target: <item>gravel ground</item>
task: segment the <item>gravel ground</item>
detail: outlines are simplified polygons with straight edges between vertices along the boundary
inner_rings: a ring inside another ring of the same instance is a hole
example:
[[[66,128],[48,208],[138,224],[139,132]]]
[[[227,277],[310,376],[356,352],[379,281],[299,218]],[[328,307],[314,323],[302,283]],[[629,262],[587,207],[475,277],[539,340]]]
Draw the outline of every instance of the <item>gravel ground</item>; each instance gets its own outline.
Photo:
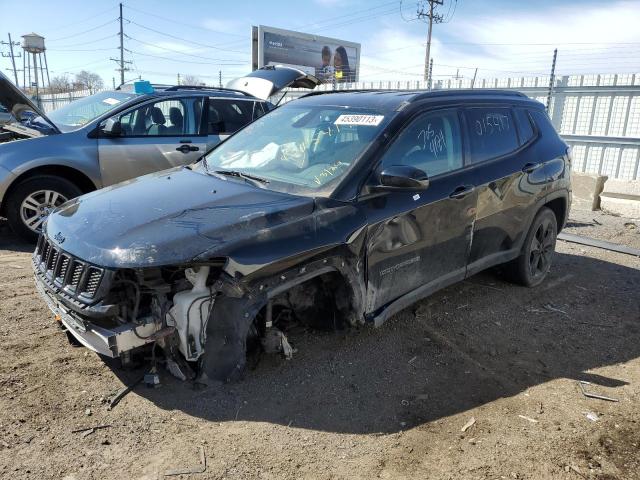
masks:
[[[157,479],[168,469],[196,466],[203,446],[207,461],[205,473],[170,478],[253,479],[548,479],[640,479],[640,258],[559,241],[554,267],[546,283],[534,289],[513,286],[493,273],[484,273],[440,292],[393,317],[379,329],[363,328],[331,333],[301,332],[290,339],[298,351],[290,361],[266,355],[241,383],[195,390],[161,372],[162,386],[153,390],[140,385],[110,412],[105,403],[114,393],[140,376],[143,370],[125,371],[106,363],[86,349],[71,347],[55,325],[48,309],[35,293],[30,266],[30,247],[18,242],[0,220],[0,430],[0,479]],[[640,224],[594,212],[572,213],[567,231],[640,247]],[[589,390],[620,400],[616,402],[585,398],[576,380],[590,380]],[[110,425],[85,436],[71,430],[98,425]]]

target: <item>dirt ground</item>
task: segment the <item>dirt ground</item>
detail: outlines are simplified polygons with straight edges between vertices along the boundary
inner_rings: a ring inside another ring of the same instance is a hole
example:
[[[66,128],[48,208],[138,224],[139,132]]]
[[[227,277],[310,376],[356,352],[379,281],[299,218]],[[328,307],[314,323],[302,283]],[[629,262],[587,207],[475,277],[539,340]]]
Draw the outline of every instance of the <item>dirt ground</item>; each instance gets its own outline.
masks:
[[[439,293],[398,314],[379,329],[364,328],[332,333],[302,332],[290,339],[298,350],[292,361],[265,356],[241,383],[195,390],[161,372],[162,387],[154,389],[139,385],[110,412],[105,404],[114,393],[139,377],[144,370],[124,371],[108,364],[86,349],[71,347],[34,291],[30,262],[31,247],[18,242],[0,220],[0,479],[161,479],[165,470],[198,466],[201,446],[207,458],[206,472],[170,478],[217,479],[581,479],[640,479],[640,258],[559,241],[554,266],[546,284],[532,290],[508,284],[494,273],[483,273]],[[640,247],[640,223],[592,212],[573,213],[567,231]],[[589,380],[588,390],[616,399],[618,403],[584,397],[576,381]],[[71,430],[98,425],[110,425],[87,436]],[[476,422],[463,432],[462,427],[474,418]]]

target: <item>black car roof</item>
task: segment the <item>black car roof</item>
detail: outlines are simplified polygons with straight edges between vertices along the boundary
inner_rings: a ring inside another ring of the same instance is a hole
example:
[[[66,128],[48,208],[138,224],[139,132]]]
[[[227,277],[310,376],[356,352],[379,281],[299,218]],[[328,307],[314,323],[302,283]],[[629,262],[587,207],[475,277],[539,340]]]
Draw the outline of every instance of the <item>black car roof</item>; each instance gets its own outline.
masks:
[[[372,108],[382,111],[393,111],[398,109],[401,105],[429,99],[462,102],[466,100],[512,101],[537,103],[522,93],[511,90],[489,89],[452,89],[450,90],[435,90],[431,91],[419,90],[352,90],[314,91],[299,98],[295,103],[299,106],[301,102],[311,105],[329,105]]]

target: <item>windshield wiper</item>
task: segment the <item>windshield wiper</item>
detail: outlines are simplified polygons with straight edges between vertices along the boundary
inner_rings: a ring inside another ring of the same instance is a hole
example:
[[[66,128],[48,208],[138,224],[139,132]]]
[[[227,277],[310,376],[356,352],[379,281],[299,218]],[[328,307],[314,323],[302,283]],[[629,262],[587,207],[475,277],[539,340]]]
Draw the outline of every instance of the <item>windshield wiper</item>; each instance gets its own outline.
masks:
[[[268,184],[269,180],[256,176],[235,170],[214,170],[213,173],[230,176],[241,178],[246,179],[244,180],[249,180],[263,184]]]

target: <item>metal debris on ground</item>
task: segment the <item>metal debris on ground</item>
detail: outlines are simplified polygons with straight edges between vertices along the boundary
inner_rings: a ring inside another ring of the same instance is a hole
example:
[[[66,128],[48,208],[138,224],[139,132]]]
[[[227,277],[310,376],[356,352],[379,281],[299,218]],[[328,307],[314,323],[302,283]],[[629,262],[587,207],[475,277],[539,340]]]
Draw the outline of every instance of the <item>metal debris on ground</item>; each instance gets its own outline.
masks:
[[[159,386],[160,386],[160,378],[157,372],[155,367],[153,367],[148,373],[144,375],[144,382],[148,388],[155,388]]]
[[[607,401],[615,402],[619,402],[619,400],[617,399],[589,392],[585,391],[584,385],[592,385],[592,383],[587,381],[578,381],[578,384],[582,393],[585,397],[599,399]]]
[[[207,467],[206,458],[205,454],[204,447],[200,446],[200,464],[189,468],[183,469],[176,469],[168,470],[164,473],[164,477],[169,476],[186,475],[191,474],[204,473]]]
[[[95,426],[83,428],[72,430],[71,433],[82,433],[82,437],[84,438],[94,433],[95,433],[96,430],[103,429],[111,427],[111,425],[99,425]]]
[[[519,415],[517,416],[532,423],[538,423],[538,420],[536,420],[530,417],[522,415]]]
[[[143,381],[145,377],[142,376],[130,385],[123,388],[110,400],[108,405],[107,410],[112,410],[126,395],[132,391],[134,387]]]
[[[461,428],[461,432],[465,432],[470,428],[476,423],[476,421],[475,417],[471,417],[471,419]]]
[[[560,314],[568,315],[567,312],[564,311],[556,307],[555,307],[551,304],[547,304],[543,307],[547,310],[553,312],[562,313]]]
[[[586,418],[591,421],[594,422],[598,421],[599,419],[598,415],[596,413],[592,412],[588,412],[586,415]]]
[[[640,257],[640,249],[638,249],[602,240],[587,237],[583,237],[578,235],[563,232],[557,235],[557,239],[569,242],[603,249],[620,253],[622,253]]]

